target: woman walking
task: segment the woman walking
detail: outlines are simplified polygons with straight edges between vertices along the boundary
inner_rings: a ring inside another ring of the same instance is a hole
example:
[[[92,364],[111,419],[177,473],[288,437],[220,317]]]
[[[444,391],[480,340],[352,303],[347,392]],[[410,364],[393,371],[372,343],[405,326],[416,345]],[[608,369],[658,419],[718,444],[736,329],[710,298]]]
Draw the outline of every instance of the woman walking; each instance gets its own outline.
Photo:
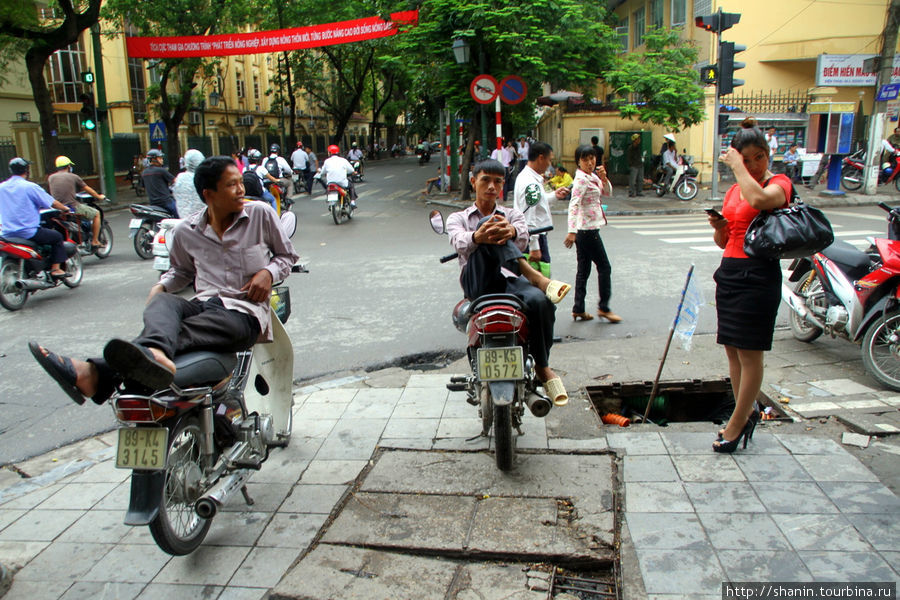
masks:
[[[714,241],[724,252],[720,266],[714,274],[718,325],[717,342],[725,346],[736,409],[712,446],[715,452],[733,453],[743,438],[743,448],[752,436],[758,417],[753,407],[763,381],[763,352],[771,349],[775,320],[780,300],[781,268],[778,259],[763,259],[748,257],[743,250],[744,236],[750,223],[760,211],[787,206],[791,197],[792,184],[786,175],[773,175],[769,169],[769,146],[765,136],[752,118],[747,118],[732,140],[731,146],[720,159],[731,168],[737,181],[726,194],[721,215],[710,215],[707,220],[714,229]]]
[[[596,155],[591,145],[581,145],[576,149],[575,160],[578,167],[572,186],[568,215],[568,234],[564,241],[565,248],[571,248],[575,243],[577,255],[577,268],[573,314],[573,320],[590,320],[594,317],[585,311],[586,286],[592,263],[596,266],[598,274],[599,298],[597,315],[613,323],[621,322],[621,317],[611,311],[609,305],[611,293],[611,267],[599,233],[599,227],[608,224],[602,207],[602,196],[612,196],[612,187],[604,167],[600,166],[595,174]]]

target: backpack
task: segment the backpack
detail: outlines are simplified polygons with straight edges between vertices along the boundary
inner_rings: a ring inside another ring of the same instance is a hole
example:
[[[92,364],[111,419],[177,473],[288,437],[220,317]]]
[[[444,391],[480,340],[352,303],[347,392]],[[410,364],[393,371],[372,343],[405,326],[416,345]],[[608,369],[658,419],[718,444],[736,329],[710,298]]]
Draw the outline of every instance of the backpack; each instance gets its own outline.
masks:
[[[253,170],[249,170],[244,172],[242,177],[245,190],[245,195],[260,198],[263,196],[263,188],[262,183],[258,175]]]
[[[265,165],[266,169],[270,175],[276,178],[280,178],[281,175],[279,166],[276,158],[271,157],[266,160]]]

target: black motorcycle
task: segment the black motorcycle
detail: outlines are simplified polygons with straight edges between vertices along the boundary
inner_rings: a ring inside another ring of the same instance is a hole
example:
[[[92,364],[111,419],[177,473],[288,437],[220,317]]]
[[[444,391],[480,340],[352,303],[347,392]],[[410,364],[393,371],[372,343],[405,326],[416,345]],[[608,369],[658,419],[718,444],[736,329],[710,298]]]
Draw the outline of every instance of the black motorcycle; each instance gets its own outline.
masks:
[[[111,253],[113,245],[113,234],[110,224],[105,218],[105,213],[95,198],[83,192],[75,195],[78,201],[95,209],[100,213],[101,224],[98,239],[101,245],[96,248],[92,246],[92,222],[73,213],[69,214],[65,225],[69,232],[69,237],[78,245],[78,250],[82,256],[88,256],[92,254],[101,259],[107,258]]]
[[[160,207],[138,204],[131,204],[130,209],[134,217],[130,221],[129,227],[130,231],[129,237],[133,239],[134,248],[138,256],[145,260],[153,257],[153,240],[159,228],[160,222],[165,219],[174,218],[168,211]]]

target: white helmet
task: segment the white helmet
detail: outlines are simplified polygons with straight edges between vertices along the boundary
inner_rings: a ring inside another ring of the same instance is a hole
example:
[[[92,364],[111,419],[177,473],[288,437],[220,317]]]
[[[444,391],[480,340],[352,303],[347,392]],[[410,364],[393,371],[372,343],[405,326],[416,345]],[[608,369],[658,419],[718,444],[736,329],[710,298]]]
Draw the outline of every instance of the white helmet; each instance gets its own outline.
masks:
[[[663,138],[668,141],[672,141],[670,142],[676,143],[676,140],[673,134],[664,134]]]

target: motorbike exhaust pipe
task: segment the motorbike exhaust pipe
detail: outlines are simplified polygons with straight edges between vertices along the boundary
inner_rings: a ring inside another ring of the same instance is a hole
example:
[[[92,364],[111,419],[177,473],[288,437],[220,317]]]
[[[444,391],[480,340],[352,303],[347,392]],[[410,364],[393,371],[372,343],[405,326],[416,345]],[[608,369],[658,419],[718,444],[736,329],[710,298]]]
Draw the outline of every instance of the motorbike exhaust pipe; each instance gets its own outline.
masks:
[[[195,502],[194,508],[197,515],[202,518],[207,519],[212,518],[220,507],[226,503],[230,497],[242,487],[250,477],[250,471],[243,469],[233,472],[217,482],[206,494]]]
[[[195,503],[195,512],[200,518],[207,519],[211,519],[217,514],[218,506],[214,500],[207,498],[202,498]]]
[[[792,310],[809,323],[823,330],[825,329],[825,325],[817,319],[807,307],[803,299],[796,294],[786,284],[782,284],[782,299]]]
[[[526,395],[526,404],[534,416],[539,418],[544,417],[549,413],[553,405],[549,399],[536,393],[530,393]]]
[[[22,280],[15,280],[14,285],[18,290],[33,291],[47,289],[55,286],[39,279],[26,279]]]

